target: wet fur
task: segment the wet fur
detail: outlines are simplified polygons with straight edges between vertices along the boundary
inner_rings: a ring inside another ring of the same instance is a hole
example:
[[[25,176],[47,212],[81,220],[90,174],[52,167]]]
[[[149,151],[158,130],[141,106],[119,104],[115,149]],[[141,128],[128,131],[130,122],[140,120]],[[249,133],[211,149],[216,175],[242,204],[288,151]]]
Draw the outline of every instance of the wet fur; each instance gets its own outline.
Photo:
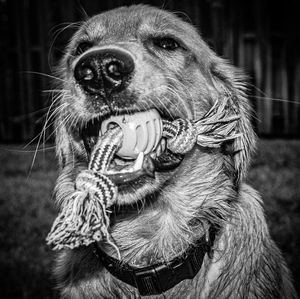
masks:
[[[58,69],[58,74],[61,79],[57,122],[56,120],[57,152],[61,168],[56,187],[56,198],[58,205],[62,205],[74,189],[74,179],[79,171],[87,166],[87,158],[84,148],[76,129],[98,114],[106,114],[109,109],[140,110],[156,107],[158,111],[167,110],[174,116],[196,119],[203,115],[214,103],[229,95],[232,99],[232,110],[241,115],[236,130],[244,135],[234,142],[227,143],[220,149],[207,149],[196,147],[187,155],[179,167],[170,173],[159,174],[140,189],[120,195],[118,205],[113,209],[111,231],[124,260],[140,267],[163,260],[169,260],[178,255],[207,232],[211,225],[220,227],[214,246],[214,253],[211,259],[206,255],[202,269],[192,281],[184,281],[165,293],[166,298],[296,298],[288,270],[278,249],[270,237],[264,216],[259,195],[244,182],[251,155],[255,147],[255,138],[250,121],[250,108],[246,98],[245,78],[234,68],[211,51],[193,27],[168,12],[146,6],[134,6],[120,8],[94,17],[83,23],[70,42]],[[112,98],[110,103],[96,102],[85,95],[74,82],[72,71],[75,62],[74,50],[84,37],[102,46],[118,45],[135,54],[136,74],[127,90],[118,98]],[[61,251],[57,256],[54,271],[63,298],[139,298],[138,290],[119,281],[108,273],[89,246],[77,249]],[[147,46],[147,42],[152,36],[167,34],[174,36],[184,44],[185,49],[168,55]],[[113,251],[103,243],[103,249],[113,255]],[[143,40],[143,45],[135,39]]]

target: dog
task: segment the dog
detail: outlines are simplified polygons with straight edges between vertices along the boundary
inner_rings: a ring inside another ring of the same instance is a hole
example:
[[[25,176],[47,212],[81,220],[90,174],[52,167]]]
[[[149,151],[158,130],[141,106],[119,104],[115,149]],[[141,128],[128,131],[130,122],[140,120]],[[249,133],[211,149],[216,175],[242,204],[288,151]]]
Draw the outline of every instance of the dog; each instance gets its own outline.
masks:
[[[165,149],[163,141],[146,158],[152,162],[152,169],[137,176],[128,171],[128,180],[118,182],[118,198],[110,212],[110,234],[121,255],[121,260],[110,245],[105,243],[60,251],[55,259],[54,272],[62,298],[138,298],[145,296],[151,298],[297,298],[290,274],[279,250],[271,238],[266,223],[259,194],[244,182],[252,154],[255,149],[256,136],[251,125],[251,109],[247,99],[247,85],[243,74],[213,52],[202,39],[194,27],[170,12],[145,5],[136,5],[114,9],[95,16],[82,23],[70,41],[57,69],[59,95],[57,99],[55,128],[57,154],[61,171],[54,191],[57,205],[62,206],[74,191],[75,178],[87,165],[90,153],[97,139],[102,121],[113,115],[130,115],[155,108],[163,119],[173,120],[179,118],[194,120],[201,119],[215,103],[222,102],[226,96],[231,98],[231,109],[240,115],[234,129],[240,136],[232,140],[225,140],[220,147],[208,148],[196,145],[186,154],[173,155]],[[133,161],[122,162],[126,166]]]

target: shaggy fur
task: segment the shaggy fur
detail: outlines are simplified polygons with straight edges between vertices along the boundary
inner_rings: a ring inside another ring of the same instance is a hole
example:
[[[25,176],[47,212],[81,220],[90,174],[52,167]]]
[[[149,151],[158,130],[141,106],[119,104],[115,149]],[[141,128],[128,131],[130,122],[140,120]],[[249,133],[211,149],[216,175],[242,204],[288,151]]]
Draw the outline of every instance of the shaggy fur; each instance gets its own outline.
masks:
[[[155,178],[145,178],[143,184],[120,190],[119,197],[111,215],[111,234],[121,252],[123,260],[137,266],[143,266],[174,258],[207,233],[210,226],[221,227],[214,243],[214,252],[211,258],[206,256],[201,269],[193,281],[185,280],[163,295],[167,298],[296,298],[288,270],[278,249],[270,237],[261,205],[261,200],[257,192],[244,183],[250,157],[255,147],[255,135],[250,124],[250,108],[246,98],[245,79],[237,70],[216,55],[205,43],[194,28],[171,13],[151,7],[139,5],[119,8],[93,17],[82,23],[70,42],[58,69],[60,80],[56,123],[57,151],[61,168],[56,187],[56,199],[59,206],[74,192],[74,178],[87,164],[87,155],[79,133],[81,127],[95,117],[107,115],[112,112],[117,113],[147,110],[154,107],[159,111],[175,117],[197,119],[205,114],[215,101],[222,101],[227,95],[232,98],[233,105],[231,109],[242,116],[237,123],[236,132],[243,134],[241,138],[225,143],[221,149],[208,149],[197,146],[185,156],[180,166],[174,170],[155,174]],[[108,273],[89,246],[72,250],[65,250],[59,253],[55,265],[55,275],[63,298],[140,298],[136,289],[118,280]],[[107,99],[93,97],[83,91],[76,82],[73,74],[76,63],[85,53],[75,51],[82,42],[88,42],[91,48],[112,47],[125,50],[132,55],[135,65],[135,72],[125,90]],[[153,41],[165,37],[176,39],[179,47],[170,51],[158,47]],[[110,254],[115,255],[108,245],[102,244],[102,248]]]

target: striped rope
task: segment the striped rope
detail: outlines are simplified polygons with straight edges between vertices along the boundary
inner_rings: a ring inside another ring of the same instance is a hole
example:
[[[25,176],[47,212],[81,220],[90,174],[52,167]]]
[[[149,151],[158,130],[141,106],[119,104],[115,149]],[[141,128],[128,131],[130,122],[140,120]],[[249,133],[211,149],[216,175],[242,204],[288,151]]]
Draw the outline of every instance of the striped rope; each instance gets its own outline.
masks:
[[[56,219],[46,240],[48,245],[52,246],[54,250],[59,250],[64,248],[68,248],[72,249],[84,245],[86,246],[94,242],[105,240],[115,247],[110,238],[108,230],[109,225],[108,208],[114,203],[117,197],[117,187],[108,177],[102,174],[108,167],[115,153],[121,145],[122,136],[122,132],[120,128],[115,128],[106,132],[103,137],[99,137],[90,158],[88,169],[79,173],[75,182],[75,191],[71,197],[64,205],[61,211]]]
[[[196,128],[190,120],[184,119],[178,119],[172,122],[163,120],[163,136],[167,138],[167,145],[168,149],[175,153],[179,153],[184,154],[188,152],[193,148],[196,143],[197,139],[197,132]]]
[[[226,141],[235,139],[241,136],[241,134],[236,132],[236,122],[241,118],[236,112],[231,110],[234,105],[230,105],[231,97],[219,103],[217,101],[208,112],[201,118],[195,121],[191,121],[187,119],[178,119],[172,122],[163,119],[163,135],[167,140],[167,148],[173,152],[184,154],[188,152],[197,144],[203,147],[218,148]]]

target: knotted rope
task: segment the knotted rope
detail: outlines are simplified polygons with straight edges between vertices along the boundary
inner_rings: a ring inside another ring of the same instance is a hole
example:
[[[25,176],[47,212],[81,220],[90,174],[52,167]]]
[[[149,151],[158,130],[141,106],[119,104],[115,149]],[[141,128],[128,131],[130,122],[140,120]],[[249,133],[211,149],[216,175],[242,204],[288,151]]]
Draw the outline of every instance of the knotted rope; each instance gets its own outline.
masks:
[[[216,102],[208,112],[201,118],[195,121],[191,121],[187,119],[178,119],[172,122],[163,119],[163,136],[167,138],[167,145],[168,149],[175,153],[185,154],[189,151],[197,144],[203,147],[217,148],[221,146],[223,142],[237,138],[241,136],[241,134],[235,132],[236,122],[241,117],[237,114],[233,115],[228,103],[229,99],[227,99],[220,103]]]
[[[87,170],[82,171],[76,178],[75,185],[76,190],[69,200],[64,205],[60,213],[56,219],[47,238],[47,243],[53,246],[54,251],[64,248],[68,248],[72,249],[82,245],[86,246],[94,242],[105,241],[111,244],[118,250],[116,246],[111,239],[108,231],[109,223],[108,208],[116,202],[117,194],[117,186],[104,174],[121,144],[123,135],[121,129],[117,127],[107,131],[104,135],[98,138],[98,142],[93,149]],[[235,132],[236,121],[241,117],[228,108],[232,106],[228,99],[221,102],[215,103],[211,109],[200,119],[196,121],[192,121],[185,119],[178,119],[172,122],[163,119],[163,135],[167,140],[167,145],[168,149],[176,153],[186,154],[189,151],[197,144],[203,147],[218,148],[225,141],[235,139],[242,135]]]
[[[93,242],[98,241],[105,240],[113,245],[109,237],[108,229],[109,225],[109,218],[107,214],[107,210],[115,201],[117,197],[117,187],[109,178],[103,174],[112,160],[113,156],[120,146],[122,138],[122,133],[121,129],[117,127],[106,132],[102,138],[98,140],[91,155],[90,161],[87,169],[78,174],[75,183],[75,191],[71,197],[62,208],[60,213],[54,222],[51,230],[47,238],[47,243],[52,245],[54,250],[58,250],[64,248],[68,248],[72,249],[82,245],[88,245]]]

